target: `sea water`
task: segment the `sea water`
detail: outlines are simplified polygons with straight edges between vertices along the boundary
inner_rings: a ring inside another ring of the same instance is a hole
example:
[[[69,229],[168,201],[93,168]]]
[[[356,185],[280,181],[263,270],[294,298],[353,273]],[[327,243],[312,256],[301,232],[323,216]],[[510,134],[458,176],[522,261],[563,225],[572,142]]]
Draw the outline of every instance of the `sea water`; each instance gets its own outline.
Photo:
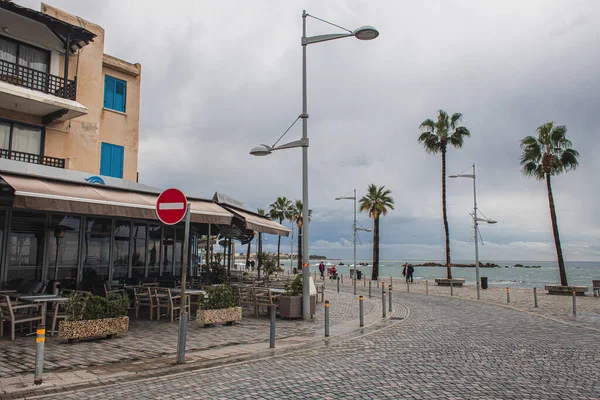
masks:
[[[546,284],[560,284],[558,262],[524,261],[486,261],[500,266],[496,268],[490,268],[480,267],[480,277],[487,277],[490,286],[514,287],[541,287]],[[565,261],[568,284],[573,285],[589,286],[591,291],[592,280],[600,280],[600,262]],[[403,266],[407,262],[413,265],[425,263],[427,261],[381,260],[379,274],[381,278],[391,277],[396,278],[403,278],[402,274]],[[415,266],[414,276],[415,280],[431,280],[446,277],[446,267],[421,267]],[[476,271],[474,267],[452,267],[452,277],[457,278],[464,278],[467,284],[474,284]],[[353,260],[322,260],[327,268],[335,265],[337,271],[347,276],[353,267]],[[369,278],[372,273],[372,263],[365,260],[357,260],[357,269]],[[319,261],[311,260],[311,272],[318,272]],[[290,270],[290,260],[281,260],[282,268]],[[459,264],[474,264],[473,260],[461,260],[452,262]],[[292,261],[292,268],[297,267],[297,261]],[[524,268],[526,266],[538,266],[542,268]],[[521,263],[524,267],[514,267]],[[361,262],[368,265],[360,265]]]

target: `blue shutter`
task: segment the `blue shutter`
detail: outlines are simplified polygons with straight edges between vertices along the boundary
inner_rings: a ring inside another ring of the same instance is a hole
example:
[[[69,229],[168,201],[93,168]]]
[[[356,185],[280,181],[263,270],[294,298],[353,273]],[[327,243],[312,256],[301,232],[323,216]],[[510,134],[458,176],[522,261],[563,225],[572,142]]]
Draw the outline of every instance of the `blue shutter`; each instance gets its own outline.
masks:
[[[115,97],[115,79],[109,76],[105,76],[104,99],[104,107],[112,109],[114,109]]]
[[[102,143],[101,150],[101,154],[100,175],[111,176],[111,167],[112,149],[112,145],[106,143]]]
[[[111,176],[117,178],[123,178],[123,174],[124,152],[124,147],[120,146],[113,145],[112,147]]]
[[[125,112],[126,92],[126,82],[119,80],[115,80],[115,86],[114,109],[118,111]]]

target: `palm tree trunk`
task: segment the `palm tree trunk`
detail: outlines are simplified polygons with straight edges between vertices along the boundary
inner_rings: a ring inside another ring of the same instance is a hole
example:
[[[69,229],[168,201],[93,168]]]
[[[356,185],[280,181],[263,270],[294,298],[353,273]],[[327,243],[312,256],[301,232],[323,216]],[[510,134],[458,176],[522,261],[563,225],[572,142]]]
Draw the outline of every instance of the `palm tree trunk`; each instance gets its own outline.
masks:
[[[251,239],[248,243],[246,258],[246,267],[250,266],[249,265],[249,261],[251,249],[251,244],[252,240]]]
[[[377,280],[379,275],[379,215],[375,213],[374,219],[373,252],[372,280]]]
[[[278,242],[277,259],[277,265],[278,271],[280,268],[280,255],[281,239],[281,235],[278,235]],[[280,222],[278,223],[282,224],[283,220],[283,219],[280,218]]]
[[[448,279],[452,279],[451,266],[449,233],[449,228],[447,216],[446,203],[446,144],[443,142],[441,151],[442,157],[442,209],[443,221],[445,232],[446,257],[447,277]]]
[[[260,282],[260,274],[262,263],[262,233],[259,232],[258,237],[258,242],[257,269],[258,276],[257,278]]]
[[[302,272],[303,258],[302,237],[302,226],[298,224],[298,246],[297,250],[298,256],[298,272]]]
[[[550,212],[552,224],[554,238],[558,261],[559,271],[561,283],[562,286],[568,286],[566,273],[560,240],[556,214],[554,201],[552,192],[550,174],[546,174],[546,179]]]

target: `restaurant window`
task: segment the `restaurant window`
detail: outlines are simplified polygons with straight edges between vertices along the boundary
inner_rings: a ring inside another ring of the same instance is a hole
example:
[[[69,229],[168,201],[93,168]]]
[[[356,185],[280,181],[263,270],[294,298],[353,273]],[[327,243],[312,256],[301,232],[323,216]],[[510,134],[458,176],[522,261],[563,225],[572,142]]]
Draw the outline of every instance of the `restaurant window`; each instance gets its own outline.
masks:
[[[182,253],[183,248],[184,230],[181,228],[176,229],[176,233],[174,251],[174,268],[173,270],[174,276],[180,277],[182,273],[183,251]]]
[[[36,90],[47,92],[47,75],[49,71],[49,66],[50,52],[19,42],[4,37],[0,37],[0,67],[2,71],[0,79],[6,82]]]
[[[133,244],[132,246],[133,250],[132,261],[132,278],[144,278],[145,274],[146,254],[147,254],[146,247],[146,239],[147,225],[135,223],[133,233]]]
[[[17,211],[13,211],[12,216],[12,222],[8,239],[7,276],[7,287],[10,289],[23,289],[26,284],[31,281],[37,281],[42,282],[45,280],[43,274],[43,263],[45,228],[46,214],[42,213],[34,213]]]
[[[115,225],[114,234],[113,263],[112,280],[123,280],[129,277],[130,241],[131,223],[126,221],[116,221]]]
[[[158,277],[160,274],[161,246],[161,234],[162,230],[160,225],[150,225],[148,229],[148,277]]]
[[[110,258],[111,228],[111,219],[90,217],[85,219],[85,225],[83,249],[83,267],[82,282],[92,285],[100,285],[108,280],[108,270]],[[88,287],[84,285],[85,290]]]
[[[48,280],[60,279],[63,288],[75,288],[78,275],[78,260],[79,252],[80,224],[81,218],[76,216],[52,214],[50,226],[48,227],[46,256],[48,269],[47,276]]]
[[[11,151],[37,155],[42,155],[43,128],[4,121],[0,121],[0,149],[5,150],[0,152],[0,158],[8,158],[20,161],[27,161],[32,162],[37,160],[24,159],[22,154],[12,154],[7,151]]]
[[[173,276],[173,254],[175,229],[170,226],[166,226],[163,231],[164,231],[163,245],[162,264],[162,276]]]

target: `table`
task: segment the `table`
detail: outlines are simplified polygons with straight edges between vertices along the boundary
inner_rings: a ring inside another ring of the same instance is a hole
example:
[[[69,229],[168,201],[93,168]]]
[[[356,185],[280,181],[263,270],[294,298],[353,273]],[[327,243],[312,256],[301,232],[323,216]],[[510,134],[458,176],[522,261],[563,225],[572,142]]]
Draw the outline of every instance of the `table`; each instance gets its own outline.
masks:
[[[286,289],[278,288],[269,288],[270,292],[278,294],[286,294]]]
[[[15,290],[0,290],[0,295],[13,294],[17,293],[17,291]]]
[[[43,318],[42,320],[45,326],[46,322],[47,302],[64,302],[68,301],[68,298],[56,295],[46,294],[40,295],[21,295],[15,296],[20,300],[26,301],[34,303],[42,303],[42,309],[41,313]]]

